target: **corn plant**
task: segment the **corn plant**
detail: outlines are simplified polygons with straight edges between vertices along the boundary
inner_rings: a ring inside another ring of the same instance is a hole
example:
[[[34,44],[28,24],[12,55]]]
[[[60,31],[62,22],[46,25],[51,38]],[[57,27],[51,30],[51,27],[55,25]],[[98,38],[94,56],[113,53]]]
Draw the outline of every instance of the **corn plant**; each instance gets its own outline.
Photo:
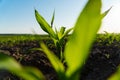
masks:
[[[60,59],[49,50],[44,43],[41,43],[42,52],[43,51],[44,51],[51,63],[53,67],[57,73],[59,78],[59,80],[79,80],[81,70],[83,66],[85,61],[89,55],[89,51],[91,47],[93,42],[94,42],[96,35],[100,27],[102,19],[109,11],[109,10],[101,14],[101,0],[89,0],[81,13],[78,18],[74,27],[73,33],[72,34],[66,46],[65,47],[64,55],[67,66],[67,68],[66,70],[63,64]],[[4,54],[0,54],[0,69],[6,69],[22,77],[27,80],[44,80],[42,73],[41,73],[36,70],[32,69],[32,70],[28,68],[22,67],[12,59],[8,57],[3,55]],[[50,26],[45,21],[38,13],[39,12],[35,11],[36,12],[36,16],[40,18],[37,18],[40,23],[41,26],[45,32],[46,31],[51,36],[55,39],[59,38],[58,37],[54,32]],[[23,75],[17,73],[24,73]],[[14,64],[12,65],[10,67],[10,64]],[[42,26],[44,26],[46,27],[42,27]],[[42,78],[39,77],[41,76]]]
[[[108,10],[102,14],[101,13],[101,0],[89,0],[87,4],[86,5],[78,18],[76,23],[74,27],[74,30],[69,41],[68,42],[65,48],[64,57],[65,55],[65,60],[67,64],[68,67],[67,70],[65,70],[63,65],[56,56],[51,53],[43,43],[41,46],[48,57],[57,73],[58,73],[59,77],[60,80],[79,80],[79,73],[81,70],[84,63],[86,59],[89,54],[89,50],[92,45],[93,42],[95,37],[96,37],[96,33],[97,33],[100,27],[102,19],[109,11],[110,10]]]
[[[44,32],[48,33],[52,40],[53,40],[58,52],[59,55],[60,53],[60,56],[59,56],[62,61],[63,59],[63,51],[62,53],[63,49],[64,44],[63,44],[65,36],[69,34],[68,33],[74,28],[71,28],[65,31],[66,28],[65,27],[61,27],[59,32],[55,27],[55,31],[53,30],[53,26],[55,14],[55,11],[54,11],[51,22],[51,25],[49,24],[48,23],[38,12],[39,11],[35,10],[35,15],[36,19],[43,31],[46,31]]]

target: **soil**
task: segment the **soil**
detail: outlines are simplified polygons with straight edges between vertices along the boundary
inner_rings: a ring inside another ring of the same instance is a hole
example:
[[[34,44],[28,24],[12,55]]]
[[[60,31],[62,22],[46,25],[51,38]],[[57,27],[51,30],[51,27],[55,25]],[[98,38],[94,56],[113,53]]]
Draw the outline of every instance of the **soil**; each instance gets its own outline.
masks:
[[[114,41],[113,43],[109,44],[106,42],[95,42],[90,52],[90,54],[87,60],[84,65],[81,73],[80,74],[80,80],[105,80],[115,72],[117,68],[120,63],[120,42]],[[45,54],[41,51],[30,50],[34,48],[39,48],[39,41],[35,40],[33,41],[21,41],[18,43],[14,43],[16,44],[11,45],[11,41],[10,41],[6,43],[0,43],[0,52],[5,52],[5,54],[9,55],[16,59],[19,63],[25,66],[32,66],[37,68],[42,71],[46,78],[46,80],[58,80],[58,78],[55,71],[51,65],[48,59]],[[24,80],[20,78],[5,70],[0,70],[0,80]],[[45,43],[49,48],[51,50],[58,56],[57,51],[51,40],[47,41],[48,40],[43,40]]]

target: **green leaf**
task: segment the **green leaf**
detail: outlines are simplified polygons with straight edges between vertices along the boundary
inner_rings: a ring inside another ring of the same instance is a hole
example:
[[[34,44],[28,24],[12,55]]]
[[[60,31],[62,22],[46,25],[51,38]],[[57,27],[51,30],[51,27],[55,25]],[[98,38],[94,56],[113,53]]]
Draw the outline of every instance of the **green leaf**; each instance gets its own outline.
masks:
[[[43,17],[39,14],[37,10],[35,10],[35,16],[37,21],[40,25],[43,30],[48,33],[47,27],[48,29],[50,26]]]
[[[58,58],[58,57],[53,54],[45,45],[44,43],[41,43],[41,47],[47,56],[51,63],[53,67],[57,73],[60,79],[60,80],[64,79],[62,80],[66,80],[63,78],[65,78],[65,74],[63,73],[65,73],[64,66]]]
[[[119,69],[116,71],[118,72],[116,72],[111,76],[107,79],[110,80],[120,80],[120,66]]]
[[[69,34],[74,28],[70,28],[66,31],[65,32],[62,36],[62,38],[63,38]]]
[[[63,35],[65,31],[65,27],[61,27],[59,32],[58,33],[58,37],[60,40]]]
[[[57,35],[58,33],[58,31],[56,27],[55,26],[55,31]]]
[[[35,10],[35,16],[37,21],[43,30],[49,34],[51,36],[56,39],[57,39],[57,37],[55,33],[51,27],[46,21],[38,12],[39,11]]]
[[[55,16],[55,10],[54,10],[51,22],[51,27],[53,27],[53,24]]]
[[[101,14],[102,18],[104,18],[108,13],[111,9],[112,7],[106,11],[105,12]]]
[[[65,56],[65,57],[68,67],[66,74],[67,76],[72,78],[74,74],[78,74],[79,71],[82,67],[86,59],[89,54],[89,50],[93,42],[95,37],[96,37],[96,33],[97,33],[100,27],[101,23],[101,13],[100,15],[101,11],[101,0],[89,0],[88,2],[79,16],[75,25],[73,33],[71,36],[71,38],[66,46],[65,53],[64,52]]]
[[[17,63],[15,59],[8,57],[10,56],[5,55],[2,53],[0,53],[0,69],[8,70],[9,71],[15,74],[20,77],[21,77],[26,80],[45,80],[45,79],[41,72],[40,73],[37,69],[29,67],[23,67],[19,64]]]
[[[65,27],[61,27],[60,32],[62,35],[64,33],[66,28]]]

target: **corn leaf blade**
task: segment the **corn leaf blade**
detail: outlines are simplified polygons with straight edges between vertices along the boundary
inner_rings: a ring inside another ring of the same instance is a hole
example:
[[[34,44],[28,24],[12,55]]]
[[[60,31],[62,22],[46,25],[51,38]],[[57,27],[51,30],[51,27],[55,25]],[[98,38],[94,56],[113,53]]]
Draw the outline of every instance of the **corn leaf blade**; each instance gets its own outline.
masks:
[[[74,28],[69,28],[67,31],[66,30],[62,36],[62,38],[63,38],[69,34]]]
[[[47,56],[51,63],[58,75],[60,79],[60,80],[64,79],[63,80],[65,79],[64,70],[65,72],[63,64],[61,62],[58,58],[58,57],[53,54],[45,45],[46,44],[41,43],[41,47]]]
[[[55,16],[55,10],[54,10],[51,22],[51,27],[53,27],[54,20]]]
[[[59,33],[58,31],[58,35],[59,41],[61,39],[65,31],[65,27],[61,27]]]
[[[65,27],[61,27],[60,32],[62,35],[64,33],[66,28]]]
[[[67,69],[66,75],[69,77],[73,75],[75,74],[73,73],[76,73],[82,66],[89,53],[88,54],[89,50],[89,49],[94,40],[94,39],[99,28],[101,23],[100,13],[101,9],[101,0],[89,0],[85,7],[79,16],[74,28],[73,34],[72,34],[71,38],[66,46],[65,53],[64,52],[65,56],[65,57],[68,67],[68,71]]]
[[[54,38],[58,38],[57,37],[55,33],[51,27],[46,21],[38,12],[39,11],[35,10],[35,16],[37,21],[42,29],[46,32],[51,36]]]
[[[109,80],[120,80],[120,66],[117,71],[111,76],[107,79]]]
[[[45,79],[41,72],[40,73],[37,69],[33,68],[28,67],[30,68],[27,67],[23,67],[14,60],[15,59],[8,57],[10,56],[5,55],[2,53],[0,53],[0,69],[4,69],[9,71],[15,74],[20,77],[21,77],[26,80],[45,80]]]
[[[101,14],[102,18],[103,18],[108,14],[112,7],[111,8]]]

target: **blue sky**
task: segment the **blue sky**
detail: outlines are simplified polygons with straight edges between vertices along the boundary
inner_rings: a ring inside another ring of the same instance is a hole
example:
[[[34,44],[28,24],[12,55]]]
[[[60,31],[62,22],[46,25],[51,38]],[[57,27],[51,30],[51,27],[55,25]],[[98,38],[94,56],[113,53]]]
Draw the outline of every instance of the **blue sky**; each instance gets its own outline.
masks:
[[[87,0],[0,0],[0,33],[33,33],[34,31],[37,33],[43,34],[44,33],[40,28],[35,19],[34,13],[34,9],[37,9],[45,19],[49,22],[51,21],[52,14],[55,8],[55,12],[56,12],[54,25],[58,30],[61,26],[65,26],[68,28],[74,25],[75,22],[78,16],[85,4],[86,4]],[[120,32],[120,29],[118,29],[120,26],[120,22],[119,24],[120,18],[120,16],[117,14],[120,14],[120,10],[119,12],[120,6],[120,0],[102,0],[103,2],[103,6],[102,11],[104,11],[113,6],[113,7],[109,14],[107,15],[103,21],[103,24],[101,29],[99,32],[107,31],[108,32]]]

